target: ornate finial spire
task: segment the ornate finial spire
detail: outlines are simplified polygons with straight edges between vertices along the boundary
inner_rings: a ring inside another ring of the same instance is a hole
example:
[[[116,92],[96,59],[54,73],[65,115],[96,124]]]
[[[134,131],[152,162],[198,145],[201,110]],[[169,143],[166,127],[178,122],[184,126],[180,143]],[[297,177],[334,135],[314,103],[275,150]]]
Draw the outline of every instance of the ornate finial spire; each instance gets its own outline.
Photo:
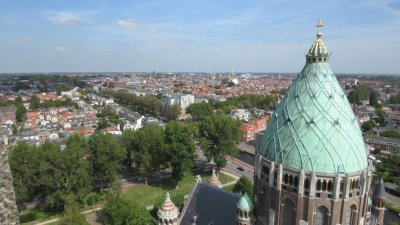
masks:
[[[221,186],[222,188],[221,183],[216,175],[214,167],[212,170],[212,174],[208,181],[209,184],[213,186],[221,188]]]
[[[179,211],[178,209],[172,201],[171,201],[169,192],[167,192],[166,195],[166,197],[163,204],[160,207],[157,212],[158,217],[159,221],[159,225],[166,225],[164,224],[177,225],[178,223]]]
[[[317,29],[317,38],[309,50],[309,53],[306,55],[307,63],[323,63],[327,62],[329,57],[329,53],[321,38],[322,34],[321,29],[324,25],[322,19],[320,19],[316,25]]]
[[[317,38],[320,38],[322,34],[321,31],[321,29],[324,25],[322,19],[319,19],[318,23],[316,24],[317,30]]]

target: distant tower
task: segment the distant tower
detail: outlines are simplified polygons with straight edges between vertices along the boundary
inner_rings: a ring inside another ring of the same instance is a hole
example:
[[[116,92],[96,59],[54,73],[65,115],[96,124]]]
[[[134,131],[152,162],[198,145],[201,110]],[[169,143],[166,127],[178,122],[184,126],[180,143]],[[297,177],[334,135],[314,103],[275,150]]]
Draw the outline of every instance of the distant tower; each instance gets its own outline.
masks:
[[[382,181],[381,179],[375,190],[373,197],[373,213],[375,217],[376,221],[375,225],[382,225],[385,223],[383,223],[385,208],[385,203],[386,199],[384,185],[383,179]]]
[[[253,209],[254,207],[252,202],[246,192],[239,200],[238,204],[237,205],[237,225],[253,225]]]
[[[213,186],[221,188],[222,187],[221,183],[216,175],[214,167],[212,170],[212,174],[210,178],[208,179],[208,183]]]
[[[171,200],[170,197],[169,193],[167,193],[166,196],[164,203],[161,205],[157,213],[159,222],[159,225],[178,225],[178,221],[179,211],[178,209]]]

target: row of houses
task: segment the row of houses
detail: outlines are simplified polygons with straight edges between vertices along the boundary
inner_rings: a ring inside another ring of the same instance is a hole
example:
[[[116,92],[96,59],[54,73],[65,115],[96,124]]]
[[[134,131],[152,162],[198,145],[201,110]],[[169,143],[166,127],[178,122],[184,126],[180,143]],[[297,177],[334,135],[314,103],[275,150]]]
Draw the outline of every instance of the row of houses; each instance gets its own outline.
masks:
[[[246,142],[252,141],[256,139],[256,133],[261,131],[265,130],[270,117],[269,115],[266,115],[262,117],[248,122],[242,125],[241,129],[243,133],[243,140]]]
[[[379,136],[375,135],[365,135],[364,138],[365,143],[375,149],[375,148],[379,148],[381,151],[381,156],[384,157],[390,157],[394,155],[400,156],[400,140],[396,138],[392,138]]]
[[[86,135],[93,133],[97,126],[97,119],[95,111],[88,111],[77,109],[72,109],[64,107],[54,107],[56,108],[43,109],[35,111],[31,111],[27,112],[27,118],[24,124],[23,132],[20,135],[20,139],[28,141],[37,141],[39,144],[46,140],[54,140],[71,135],[76,133]]]

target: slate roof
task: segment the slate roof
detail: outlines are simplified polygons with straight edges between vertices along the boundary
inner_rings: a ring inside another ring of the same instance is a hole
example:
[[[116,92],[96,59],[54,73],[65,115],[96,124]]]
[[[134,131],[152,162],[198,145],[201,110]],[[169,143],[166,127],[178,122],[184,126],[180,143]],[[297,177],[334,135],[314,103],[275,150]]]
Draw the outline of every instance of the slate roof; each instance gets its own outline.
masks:
[[[386,200],[385,189],[383,180],[381,179],[374,192],[374,197],[378,199]]]
[[[236,218],[237,204],[240,198],[240,196],[234,193],[226,191],[220,188],[215,187],[206,183],[198,182],[197,183],[191,196],[182,212],[182,217],[180,225],[219,225],[236,224]]]

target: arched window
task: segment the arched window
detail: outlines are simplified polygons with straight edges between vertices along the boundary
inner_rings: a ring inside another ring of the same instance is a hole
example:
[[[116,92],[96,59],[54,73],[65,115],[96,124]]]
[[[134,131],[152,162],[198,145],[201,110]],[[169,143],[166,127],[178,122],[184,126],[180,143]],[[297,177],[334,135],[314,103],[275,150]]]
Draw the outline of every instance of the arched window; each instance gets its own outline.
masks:
[[[321,189],[321,180],[318,180],[316,186],[317,191],[320,191]]]
[[[292,185],[293,185],[293,176],[291,174],[289,177],[289,184]]]
[[[316,214],[315,225],[328,225],[328,211],[325,206],[321,206],[317,208]]]
[[[346,214],[346,225],[355,225],[356,223],[355,218],[357,210],[355,205],[353,205],[347,209]]]
[[[294,179],[294,186],[297,187],[299,182],[299,178],[296,176]]]
[[[295,225],[295,205],[291,200],[287,199],[284,204],[281,216],[282,220],[282,225]]]
[[[287,184],[288,182],[288,175],[286,173],[284,176],[284,183]]]
[[[328,184],[328,191],[332,192],[331,191],[333,190],[332,185],[332,181],[329,181]]]
[[[309,188],[309,179],[308,178],[306,179],[305,180],[304,186],[307,191]]]

